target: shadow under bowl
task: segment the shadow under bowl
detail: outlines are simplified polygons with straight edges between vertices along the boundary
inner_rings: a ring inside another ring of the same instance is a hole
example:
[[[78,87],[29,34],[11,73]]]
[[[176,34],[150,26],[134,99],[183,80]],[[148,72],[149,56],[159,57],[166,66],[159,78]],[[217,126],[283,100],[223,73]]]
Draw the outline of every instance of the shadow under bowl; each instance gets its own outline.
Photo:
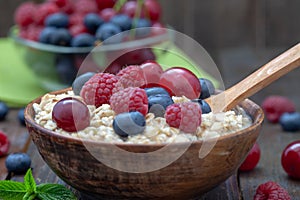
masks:
[[[40,102],[41,98],[38,98],[26,106],[25,114],[25,118],[28,130],[39,152],[44,160],[57,175],[68,184],[80,192],[84,197],[84,199],[186,199],[198,197],[215,187],[234,174],[257,139],[264,117],[263,112],[259,106],[253,102],[247,99],[239,104],[253,120],[252,126],[231,134],[225,135],[220,137],[216,140],[196,141],[189,144],[183,142],[179,143],[173,143],[170,151],[161,151],[159,157],[154,159],[151,158],[147,159],[147,155],[165,148],[167,144],[135,144],[111,143],[88,141],[61,135],[52,131],[46,129],[37,124],[34,119],[35,115],[33,104]],[[143,173],[126,172],[107,165],[105,160],[98,159],[97,155],[109,155],[109,161],[117,166],[126,167],[134,166],[138,170],[150,165],[154,162],[159,163],[182,149],[182,154],[167,165],[157,169]],[[144,155],[141,160],[136,160],[135,155],[129,159],[119,155],[115,148],[137,155]],[[205,146],[210,146],[210,141],[212,143],[216,142],[207,155],[202,158],[199,157],[199,150]],[[65,90],[53,92],[55,94],[65,92]]]

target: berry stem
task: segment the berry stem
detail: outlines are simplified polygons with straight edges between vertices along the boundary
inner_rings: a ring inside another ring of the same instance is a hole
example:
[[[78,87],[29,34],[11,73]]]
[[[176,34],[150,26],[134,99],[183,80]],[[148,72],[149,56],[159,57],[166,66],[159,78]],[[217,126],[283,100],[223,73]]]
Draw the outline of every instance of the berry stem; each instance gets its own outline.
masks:
[[[132,23],[132,28],[130,32],[130,37],[131,39],[135,38],[136,30],[135,30],[137,22],[137,20],[141,15],[142,7],[144,3],[144,0],[137,0],[137,9],[136,9],[134,17]]]
[[[119,12],[122,7],[127,1],[128,0],[117,0],[117,1],[114,6],[113,9],[117,12]]]

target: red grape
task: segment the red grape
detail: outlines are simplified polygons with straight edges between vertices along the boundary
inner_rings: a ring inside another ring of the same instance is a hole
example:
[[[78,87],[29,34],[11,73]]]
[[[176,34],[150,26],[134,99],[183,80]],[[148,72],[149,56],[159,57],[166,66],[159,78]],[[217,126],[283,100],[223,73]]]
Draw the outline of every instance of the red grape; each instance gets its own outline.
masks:
[[[300,179],[300,139],[289,144],[284,150],[281,157],[281,163],[283,168],[287,174],[291,177],[298,179]]]
[[[105,21],[109,21],[112,17],[116,15],[116,11],[112,8],[106,8],[102,10],[99,15],[100,15],[101,18]]]
[[[154,22],[159,20],[161,15],[161,8],[159,4],[156,0],[145,0],[144,5],[145,11],[144,11],[146,16],[152,21]]]
[[[159,84],[169,88],[176,96],[184,96],[190,99],[194,99],[199,98],[201,92],[201,88],[200,83],[198,79],[192,72],[185,68],[181,67],[174,67],[167,69],[161,76],[159,82]]]
[[[158,83],[160,79],[161,74],[163,73],[163,69],[162,68],[159,64],[154,61],[148,61],[140,65],[140,66],[143,71],[145,79],[146,79],[146,83],[149,84],[154,83]]]
[[[258,163],[260,159],[260,155],[261,153],[260,148],[258,144],[259,143],[255,143],[245,159],[239,168],[240,171],[249,171],[255,168]]]
[[[56,123],[59,128],[61,128],[66,131],[70,132],[74,132],[82,130],[88,126],[89,126],[90,122],[90,114],[88,108],[84,103],[79,100],[75,98],[69,97],[67,97],[57,102],[53,108],[52,114],[52,118]]]

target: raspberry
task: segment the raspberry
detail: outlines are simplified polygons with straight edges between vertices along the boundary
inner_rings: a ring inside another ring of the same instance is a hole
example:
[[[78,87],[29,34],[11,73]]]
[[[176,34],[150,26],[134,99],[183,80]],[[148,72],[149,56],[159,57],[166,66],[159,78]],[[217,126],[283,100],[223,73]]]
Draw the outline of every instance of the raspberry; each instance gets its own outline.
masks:
[[[84,85],[81,90],[80,95],[88,105],[94,105],[97,107],[101,106],[103,104],[109,103],[109,100],[114,90],[118,91],[117,86],[118,80],[116,76],[112,74],[104,73],[97,73],[88,80]]]
[[[128,66],[117,73],[117,77],[119,77],[119,80],[121,84],[122,84],[124,88],[131,87],[139,87],[146,84],[146,80],[144,76],[144,73],[141,67],[137,65],[131,65],[129,66]]]
[[[117,114],[125,112],[137,111],[141,113],[145,116],[147,114],[148,110],[148,102],[147,95],[145,90],[137,87],[129,87],[113,94],[110,99],[110,105],[111,107],[116,113]]]
[[[201,123],[201,115],[202,113],[201,108],[198,103],[190,102],[185,102],[181,103],[177,103],[167,106],[165,114],[166,122],[172,127],[178,128],[183,131],[187,133],[191,133],[195,132],[197,128]]]
[[[290,200],[291,198],[287,191],[275,182],[269,181],[267,182],[262,184],[257,188],[256,193],[254,197],[254,200]]]
[[[27,2],[23,3],[17,8],[15,13],[14,16],[15,23],[22,27],[26,27],[34,22],[34,13],[36,9],[36,5],[34,3],[30,2]]]
[[[8,152],[10,144],[10,142],[6,135],[5,133],[4,135],[4,133],[0,131],[0,157],[6,155]]]
[[[84,14],[93,13],[98,13],[98,10],[96,2],[92,0],[77,0],[74,5],[75,14],[76,13],[80,13]]]
[[[294,112],[295,110],[295,106],[293,102],[286,97],[282,96],[274,95],[275,96],[270,96],[265,99],[262,104],[262,107],[265,113],[266,117],[269,121],[273,123],[277,123],[279,120],[282,114],[286,112]]]
[[[39,41],[39,37],[42,30],[42,27],[41,26],[37,26],[31,25],[27,28],[27,32],[25,38],[29,40],[35,41]]]
[[[44,25],[44,22],[47,16],[51,14],[59,12],[59,9],[56,4],[55,4],[51,2],[47,2],[39,5],[37,9],[39,11],[35,12],[35,22],[39,25]]]

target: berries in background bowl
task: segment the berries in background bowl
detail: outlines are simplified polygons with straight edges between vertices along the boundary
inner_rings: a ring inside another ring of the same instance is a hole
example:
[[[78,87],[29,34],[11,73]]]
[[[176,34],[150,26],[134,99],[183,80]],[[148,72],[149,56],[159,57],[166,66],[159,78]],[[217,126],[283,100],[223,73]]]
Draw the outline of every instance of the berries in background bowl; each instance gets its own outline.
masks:
[[[300,140],[297,140],[287,145],[283,151],[281,157],[281,163],[284,170],[289,176],[296,179],[300,179]]]
[[[256,142],[251,149],[246,158],[243,162],[239,168],[240,171],[250,171],[254,169],[257,165],[260,159],[261,151],[259,146],[257,142]]]

